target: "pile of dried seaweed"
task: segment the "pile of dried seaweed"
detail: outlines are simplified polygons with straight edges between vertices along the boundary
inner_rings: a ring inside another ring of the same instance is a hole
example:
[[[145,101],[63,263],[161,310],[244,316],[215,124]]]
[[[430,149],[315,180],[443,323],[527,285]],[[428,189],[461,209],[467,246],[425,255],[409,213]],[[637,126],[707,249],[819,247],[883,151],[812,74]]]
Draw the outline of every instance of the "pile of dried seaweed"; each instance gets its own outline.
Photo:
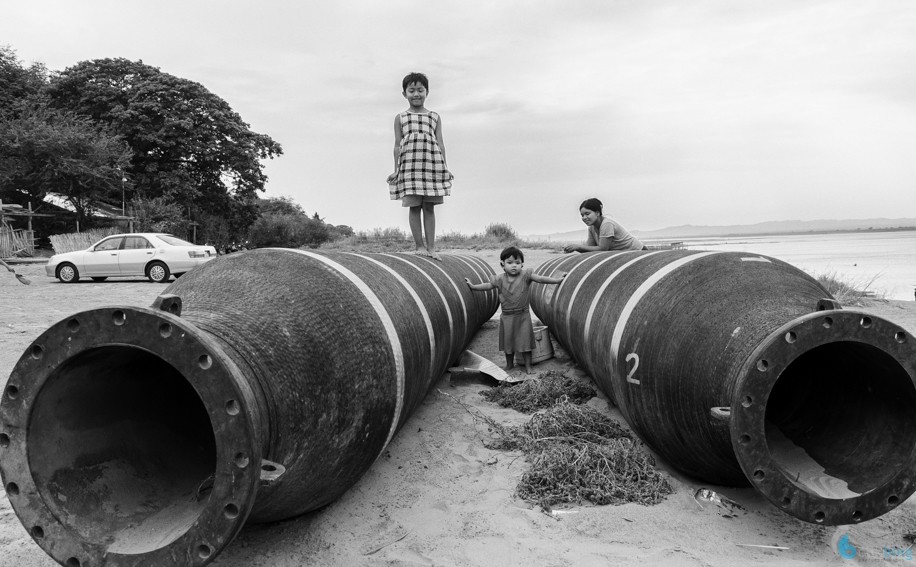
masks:
[[[656,469],[654,458],[644,450],[630,432],[608,417],[589,407],[577,405],[563,399],[545,412],[536,415],[526,424],[515,427],[496,427],[498,438],[488,446],[497,449],[518,449],[524,452],[532,470],[524,474],[516,490],[519,497],[546,510],[563,503],[619,504],[633,502],[647,505],[658,504],[672,489],[665,476]]]
[[[508,407],[523,413],[532,413],[537,410],[551,407],[560,399],[564,397],[570,402],[578,404],[584,403],[596,395],[596,391],[592,385],[579,379],[567,377],[564,373],[556,370],[549,370],[536,377],[517,384],[501,384],[496,387],[481,392],[484,398],[503,407]]]

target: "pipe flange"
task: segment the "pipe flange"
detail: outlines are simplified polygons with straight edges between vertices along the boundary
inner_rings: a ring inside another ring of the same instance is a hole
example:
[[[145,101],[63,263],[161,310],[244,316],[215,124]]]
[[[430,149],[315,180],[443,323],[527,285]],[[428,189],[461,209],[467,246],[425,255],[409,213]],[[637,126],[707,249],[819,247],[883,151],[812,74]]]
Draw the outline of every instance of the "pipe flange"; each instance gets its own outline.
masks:
[[[258,419],[253,394],[238,368],[223,351],[214,339],[191,324],[165,311],[123,306],[85,311],[69,317],[52,326],[34,341],[16,364],[0,400],[0,472],[13,509],[39,546],[60,563],[69,567],[100,565],[204,565],[234,538],[244,523],[254,502],[261,475]],[[36,481],[29,459],[28,434],[35,403],[43,387],[70,358],[88,350],[105,347],[126,347],[140,349],[165,361],[181,374],[199,396],[212,425],[215,442],[215,469],[209,485],[198,491],[198,498],[207,500],[193,520],[175,529],[160,546],[141,550],[123,552],[112,549],[110,534],[94,533],[89,538],[61,520],[59,511],[47,503]]]
[[[864,491],[834,494],[798,482],[799,478],[774,458],[767,427],[767,408],[776,383],[791,364],[813,349],[833,343],[848,342],[859,348],[875,347],[875,352],[882,350],[896,366],[900,391],[912,399],[916,390],[916,339],[899,326],[868,313],[846,310],[826,310],[805,315],[787,323],[771,334],[754,350],[741,369],[732,401],[730,426],[732,443],[739,463],[750,482],[776,506],[793,515],[808,522],[829,525],[857,523],[877,517],[896,507],[916,491],[916,477],[911,473],[916,467],[916,443],[906,446],[892,473],[878,485]],[[807,400],[811,403],[824,403],[817,400]]]

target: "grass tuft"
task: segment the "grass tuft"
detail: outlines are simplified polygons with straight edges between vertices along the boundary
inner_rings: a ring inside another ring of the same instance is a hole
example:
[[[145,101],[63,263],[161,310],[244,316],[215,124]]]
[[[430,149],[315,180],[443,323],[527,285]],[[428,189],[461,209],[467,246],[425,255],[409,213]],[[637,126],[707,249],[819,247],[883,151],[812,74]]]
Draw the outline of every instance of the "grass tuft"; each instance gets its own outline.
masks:
[[[852,280],[847,277],[842,276],[834,272],[815,275],[815,279],[838,301],[843,305],[857,306],[862,304],[862,298],[867,297],[877,299],[884,299],[884,294],[878,294],[871,288],[874,283],[880,274],[877,274],[868,280]]]
[[[487,226],[482,233],[476,233],[469,236],[455,231],[447,232],[436,237],[437,249],[463,249],[472,250],[501,249],[513,244],[523,249],[546,249],[561,252],[563,243],[544,241],[528,241],[520,239],[513,227],[502,223],[495,223]],[[360,231],[349,237],[323,243],[320,248],[336,250],[353,250],[363,252],[404,252],[414,250],[415,244],[411,236],[400,228],[390,227],[385,229],[377,228],[370,231]]]

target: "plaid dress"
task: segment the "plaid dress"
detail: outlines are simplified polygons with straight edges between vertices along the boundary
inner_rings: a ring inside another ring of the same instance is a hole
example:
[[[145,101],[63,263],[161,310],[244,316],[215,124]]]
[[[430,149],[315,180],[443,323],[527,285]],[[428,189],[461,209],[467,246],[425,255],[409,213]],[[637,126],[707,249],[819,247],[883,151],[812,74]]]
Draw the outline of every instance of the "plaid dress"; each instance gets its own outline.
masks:
[[[427,113],[413,113],[405,111],[399,114],[402,136],[399,147],[399,169],[396,181],[389,184],[390,198],[395,201],[407,195],[440,196],[449,196],[453,176],[445,167],[444,159],[435,134],[439,120],[439,115],[431,111]]]

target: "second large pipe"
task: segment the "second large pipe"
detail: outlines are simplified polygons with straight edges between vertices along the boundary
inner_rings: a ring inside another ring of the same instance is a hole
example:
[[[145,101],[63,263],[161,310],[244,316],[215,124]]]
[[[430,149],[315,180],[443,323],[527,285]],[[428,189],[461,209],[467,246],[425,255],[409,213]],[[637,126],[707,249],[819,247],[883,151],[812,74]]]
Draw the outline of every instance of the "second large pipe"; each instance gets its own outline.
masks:
[[[636,251],[563,256],[541,265],[536,272],[547,277],[563,270],[569,274],[560,286],[535,286],[531,299],[533,311],[616,404],[634,431],[675,467],[705,482],[728,485],[750,484],[781,509],[805,521],[829,525],[854,523],[874,518],[896,507],[916,490],[916,341],[902,326],[864,312],[843,309],[816,280],[783,261],[751,253],[687,251]]]

